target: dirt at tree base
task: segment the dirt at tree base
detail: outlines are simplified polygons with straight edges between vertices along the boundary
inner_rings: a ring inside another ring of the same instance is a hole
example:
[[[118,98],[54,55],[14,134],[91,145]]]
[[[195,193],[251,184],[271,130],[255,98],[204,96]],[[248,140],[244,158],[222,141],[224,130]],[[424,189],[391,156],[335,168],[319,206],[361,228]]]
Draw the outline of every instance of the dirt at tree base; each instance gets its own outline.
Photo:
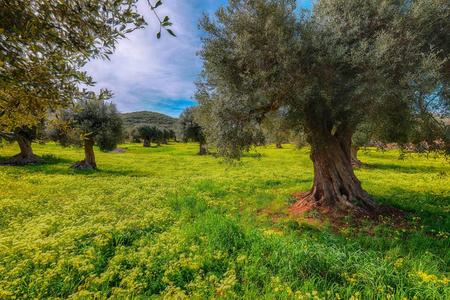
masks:
[[[310,197],[310,192],[299,192],[292,194],[298,201],[289,207],[289,214],[293,217],[297,217],[301,215],[305,216],[309,219],[314,219],[321,222],[329,222],[333,229],[338,230],[349,225],[349,220],[351,220],[353,226],[359,226],[368,221],[374,225],[376,225],[388,222],[390,225],[401,228],[409,227],[406,218],[406,213],[394,207],[377,203],[375,209],[361,209],[347,208],[347,209],[340,207],[333,208],[316,205],[311,200],[306,200],[309,195]]]
[[[38,164],[39,164],[43,162],[43,160],[38,156],[37,155],[25,156],[21,154],[18,154],[4,161],[0,162],[0,165],[19,166]]]

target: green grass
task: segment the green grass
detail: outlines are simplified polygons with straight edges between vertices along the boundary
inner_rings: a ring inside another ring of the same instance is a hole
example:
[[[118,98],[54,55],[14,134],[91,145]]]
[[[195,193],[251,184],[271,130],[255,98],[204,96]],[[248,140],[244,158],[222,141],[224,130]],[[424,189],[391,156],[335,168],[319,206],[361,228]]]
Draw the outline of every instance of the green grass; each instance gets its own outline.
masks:
[[[364,186],[377,201],[397,207],[407,212],[410,226],[402,229],[391,226],[388,220],[383,224],[358,229],[350,225],[337,232],[326,225],[316,226],[289,217],[287,211],[293,192],[308,190],[312,180],[312,168],[307,149],[297,150],[290,146],[280,150],[273,147],[259,148],[257,153],[248,154],[238,163],[230,164],[211,156],[202,157],[195,155],[198,147],[194,144],[174,144],[158,148],[145,149],[139,145],[121,145],[129,150],[125,153],[97,153],[98,171],[74,171],[67,167],[82,157],[82,150],[49,145],[34,145],[36,154],[45,155],[46,165],[19,167],[0,166],[0,299],[69,297],[81,299],[165,297],[169,299],[195,298],[298,299],[347,299],[352,297],[363,299],[450,299],[449,275],[450,267],[450,166],[443,158],[426,158],[411,154],[404,160],[398,160],[398,152],[361,152],[360,159],[369,166],[356,172]],[[12,155],[18,150],[13,144],[0,148],[0,159]]]

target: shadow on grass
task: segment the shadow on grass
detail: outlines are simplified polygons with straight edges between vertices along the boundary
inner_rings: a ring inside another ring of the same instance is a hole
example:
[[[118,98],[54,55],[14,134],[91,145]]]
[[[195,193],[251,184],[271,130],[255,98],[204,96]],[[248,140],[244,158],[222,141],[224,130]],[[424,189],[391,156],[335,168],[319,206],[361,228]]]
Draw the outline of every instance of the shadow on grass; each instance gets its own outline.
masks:
[[[151,175],[131,169],[112,170],[100,167],[99,169],[95,170],[81,170],[69,168],[75,161],[50,155],[44,155],[40,157],[43,159],[43,163],[19,166],[0,165],[0,169],[8,170],[8,169],[14,172],[18,171],[22,171],[26,173],[39,173],[45,175],[82,175],[105,176],[117,176],[140,177],[146,177]],[[0,156],[0,162],[6,158],[1,156]]]
[[[48,165],[54,165],[64,163],[69,163],[72,161],[71,160],[59,157],[55,155],[51,154],[45,154],[39,157],[42,161],[38,163],[29,165],[15,165],[14,167],[26,168],[31,167],[36,167]],[[12,165],[5,164],[7,165],[1,164],[4,162],[12,157],[13,156],[0,156],[0,166],[7,167]]]
[[[136,171],[131,169],[119,170],[114,170],[101,168],[94,170],[85,169],[85,170],[74,169],[70,168],[70,163],[64,168],[45,168],[43,165],[40,169],[38,166],[31,166],[27,167],[27,171],[34,173],[41,173],[47,175],[81,175],[104,176],[121,176],[134,177],[146,177],[150,176],[149,174]]]
[[[372,163],[364,163],[364,168],[372,169],[387,170],[403,173],[413,174],[416,173],[437,173],[442,172],[443,167],[429,166],[406,166],[394,164]]]
[[[372,195],[378,203],[387,204],[397,208],[407,213],[409,218],[416,217],[420,217],[422,224],[433,229],[438,230],[450,231],[450,215],[447,210],[450,205],[450,191],[446,194],[440,194],[432,192],[422,192],[412,191],[400,188],[393,188],[388,193]]]

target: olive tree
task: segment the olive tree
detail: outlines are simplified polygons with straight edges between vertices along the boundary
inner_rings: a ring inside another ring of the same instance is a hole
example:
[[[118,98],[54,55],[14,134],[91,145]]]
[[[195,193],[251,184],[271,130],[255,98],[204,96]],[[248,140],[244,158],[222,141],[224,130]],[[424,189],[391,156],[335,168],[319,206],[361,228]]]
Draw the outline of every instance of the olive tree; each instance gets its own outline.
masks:
[[[206,139],[202,128],[199,124],[195,117],[197,109],[196,107],[189,107],[184,110],[181,114],[178,121],[177,126],[178,131],[180,139],[184,142],[193,141],[199,143],[199,155],[206,155],[208,152],[206,145]]]
[[[282,111],[293,128],[301,128],[310,146],[314,170],[313,188],[294,206],[300,209],[316,208],[366,213],[375,213],[379,207],[362,187],[352,168],[351,159],[352,138],[359,124],[366,121],[385,125],[392,139],[402,141],[416,122],[418,113],[433,114],[432,108],[422,104],[425,98],[417,95],[438,95],[432,104],[448,114],[448,40],[443,32],[448,32],[450,19],[448,2],[441,0],[419,1],[399,1],[317,0],[311,13],[299,13],[293,0],[234,0],[218,10],[213,18],[205,17],[201,24],[205,34],[200,54],[203,60],[202,83],[197,94],[201,114],[209,115],[203,119],[221,154],[237,157],[254,142],[253,135],[270,112]]]
[[[151,142],[157,143],[158,147],[161,142],[161,137],[162,133],[160,129],[158,127],[151,125],[142,125],[138,127],[137,128],[138,137],[143,140],[143,147],[149,147],[151,146]]]
[[[98,95],[91,92],[86,94],[84,99],[81,99],[76,102],[73,108],[62,110],[59,114],[57,119],[53,120],[49,135],[55,140],[60,142],[63,146],[74,145],[79,145],[84,147],[84,159],[72,165],[72,168],[79,169],[96,169],[97,167],[94,150],[94,145],[98,145],[101,151],[109,151],[115,149],[117,145],[123,138],[122,120],[114,104],[107,102],[111,94],[107,91],[103,91]]]
[[[282,145],[284,143],[289,143],[291,136],[291,128],[289,123],[285,119],[282,113],[278,111],[274,112],[268,113],[265,119],[262,123],[262,128],[265,138],[268,143],[274,143],[276,148],[279,149],[283,148]]]

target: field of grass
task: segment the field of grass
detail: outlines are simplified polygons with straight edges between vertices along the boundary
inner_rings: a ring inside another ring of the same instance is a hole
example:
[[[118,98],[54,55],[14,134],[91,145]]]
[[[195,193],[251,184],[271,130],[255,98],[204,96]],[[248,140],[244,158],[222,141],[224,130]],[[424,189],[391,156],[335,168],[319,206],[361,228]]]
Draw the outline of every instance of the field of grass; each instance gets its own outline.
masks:
[[[210,156],[195,156],[198,146],[194,144],[173,144],[159,148],[146,149],[136,144],[121,146],[128,149],[125,153],[97,153],[98,172],[69,170],[68,166],[82,157],[82,150],[49,144],[34,146],[36,154],[45,155],[46,165],[18,167],[0,166],[0,299],[50,298],[55,297],[81,299],[128,298],[206,299],[210,298],[289,299],[450,299],[450,164],[442,158],[409,155],[400,161],[398,151],[380,152],[373,150],[359,153],[366,167],[356,171],[365,188],[377,201],[394,206],[408,212],[408,226],[399,228],[391,225],[388,219],[376,226],[369,223],[358,227],[353,226],[351,218],[339,231],[325,223],[316,223],[305,217],[290,217],[287,210],[292,200],[291,193],[307,190],[312,183],[312,165],[308,157],[308,149],[297,150],[290,146],[280,149],[265,147],[246,155],[241,162],[231,164]],[[0,160],[19,151],[14,144],[0,147]]]

